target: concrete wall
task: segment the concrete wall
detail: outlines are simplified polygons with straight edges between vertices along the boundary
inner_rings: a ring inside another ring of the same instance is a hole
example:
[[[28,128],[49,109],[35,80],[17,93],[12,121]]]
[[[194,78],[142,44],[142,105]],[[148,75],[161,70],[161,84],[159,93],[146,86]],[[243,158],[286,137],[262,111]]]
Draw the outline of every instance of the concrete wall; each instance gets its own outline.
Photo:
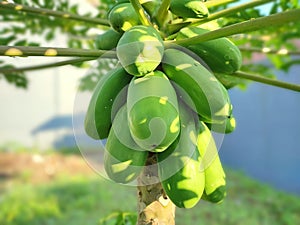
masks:
[[[234,112],[237,122],[237,127],[235,132],[226,136],[221,148],[220,154],[224,163],[231,167],[241,169],[252,176],[275,186],[279,188],[300,194],[300,93],[256,83],[252,83],[245,92],[235,89],[231,90],[230,94],[234,107]],[[300,84],[300,67],[295,66],[290,71],[289,75],[282,73],[278,73],[278,79]]]

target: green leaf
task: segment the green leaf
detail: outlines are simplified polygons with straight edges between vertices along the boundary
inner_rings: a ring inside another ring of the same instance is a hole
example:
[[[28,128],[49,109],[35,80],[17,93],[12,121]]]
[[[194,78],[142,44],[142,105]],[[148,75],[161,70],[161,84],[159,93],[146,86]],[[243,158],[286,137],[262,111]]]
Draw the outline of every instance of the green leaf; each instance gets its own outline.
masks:
[[[4,74],[3,76],[7,82],[13,84],[17,87],[26,89],[28,86],[28,81],[24,74],[22,73],[12,73],[10,74]],[[1,76],[0,74],[0,78],[1,80]]]
[[[137,216],[135,213],[127,212],[113,212],[105,218],[100,220],[99,225],[135,225],[137,221]]]
[[[27,44],[27,40],[25,39],[21,40],[20,40],[14,43],[15,46],[26,46]]]
[[[294,59],[292,60],[287,62],[281,65],[282,70],[287,71],[289,71],[290,68],[295,65],[300,65],[300,59]]]
[[[0,45],[9,45],[11,41],[12,41],[16,38],[14,37],[16,36],[12,35],[11,36],[0,38]]]
[[[50,30],[50,31],[46,33],[45,38],[45,40],[49,41],[54,39],[55,35],[54,31],[52,30]]]
[[[279,69],[287,68],[283,66],[290,61],[290,57],[289,56],[275,55],[268,55],[268,57],[271,61],[275,67],[275,68],[281,70]]]
[[[30,42],[29,41],[28,46],[37,46],[35,47],[40,46],[40,43],[36,42],[35,42]]]

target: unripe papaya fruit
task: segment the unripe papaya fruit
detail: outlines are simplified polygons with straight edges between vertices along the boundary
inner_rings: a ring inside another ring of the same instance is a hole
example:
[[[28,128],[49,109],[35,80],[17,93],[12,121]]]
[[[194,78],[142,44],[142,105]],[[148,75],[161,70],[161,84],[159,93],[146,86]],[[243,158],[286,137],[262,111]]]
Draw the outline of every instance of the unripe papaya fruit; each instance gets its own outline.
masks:
[[[117,113],[115,118],[111,129],[109,133],[105,147],[104,160],[104,164],[105,170],[109,178],[113,180],[118,183],[128,183],[136,179],[142,170],[147,158],[148,153],[142,149],[135,143],[130,134],[128,126],[127,114],[127,110],[126,105],[123,105]]]
[[[161,71],[155,71],[142,77],[135,78],[129,83],[127,101],[129,126],[131,134],[136,143],[144,149],[155,152],[160,152],[165,150],[177,137],[180,130],[179,123],[178,106],[176,93],[167,77]]]
[[[140,21],[138,16],[133,7],[130,3],[120,3],[113,7],[110,11],[108,15],[108,19],[110,24],[116,31],[121,33],[129,29],[134,26],[140,24]]]
[[[240,51],[238,47],[232,42],[227,38],[220,38],[196,44],[187,46],[187,48],[197,54],[201,59],[205,61],[205,62],[213,72],[228,73],[228,74],[232,73],[236,71],[241,67],[242,61],[242,56]],[[199,27],[192,26],[182,28],[175,39],[180,40],[185,38],[189,38],[206,33],[210,31]]]
[[[201,198],[201,199],[214,203],[221,203],[223,201],[227,194],[226,190],[226,186],[219,186],[219,187],[214,190],[216,191],[214,191],[209,195],[208,196],[204,190],[202,197]]]
[[[183,208],[192,208],[201,198],[204,189],[205,181],[204,170],[200,168],[202,159],[196,145],[197,145],[197,131],[195,121],[195,112],[192,111],[181,102],[179,102],[179,113],[181,121],[181,129],[180,134],[174,143],[165,151],[157,154],[159,175],[163,188],[170,199],[176,206]]]
[[[155,70],[160,63],[163,56],[164,47],[162,38],[156,29],[152,27],[148,26],[139,25],[131,28],[123,34],[118,43],[116,50],[117,55],[120,62],[126,71],[130,74],[137,76],[142,76]]]
[[[198,18],[207,17],[209,13],[209,12],[206,6],[202,1],[198,0],[171,0],[170,5],[170,11],[174,14],[180,17],[187,18]]]
[[[114,31],[116,30],[110,29],[99,35],[98,34],[95,41],[95,45],[97,49],[104,50],[110,50],[116,47],[118,42],[122,35],[121,33]]]
[[[227,119],[231,114],[231,103],[227,91],[221,83],[215,78],[213,74],[197,61],[186,53],[177,49],[166,49],[164,55],[162,65],[163,70],[171,81],[175,82],[174,86],[179,97],[196,112],[200,115],[203,121],[211,123],[221,123]]]
[[[84,125],[86,133],[91,137],[95,139],[102,139],[107,138],[110,128],[112,124],[113,115],[113,111],[117,110],[126,102],[127,92],[127,86],[132,78],[121,66],[110,71],[99,80],[95,88],[89,104],[85,118]],[[117,104],[115,101],[118,96],[119,98]],[[115,110],[112,109],[114,105]]]
[[[205,183],[204,194],[203,199],[211,201],[217,203],[222,201],[226,195],[226,188],[225,174],[219,157],[217,148],[213,137],[210,131],[203,121],[199,121],[198,126],[199,124],[199,133],[197,139],[197,147],[203,160],[203,165],[205,176]]]

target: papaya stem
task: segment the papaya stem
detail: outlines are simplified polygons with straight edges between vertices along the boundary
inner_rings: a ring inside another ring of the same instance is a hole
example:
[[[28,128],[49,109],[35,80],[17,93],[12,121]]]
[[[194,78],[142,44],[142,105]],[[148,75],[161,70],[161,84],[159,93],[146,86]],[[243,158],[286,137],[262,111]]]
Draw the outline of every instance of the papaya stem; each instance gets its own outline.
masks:
[[[86,49],[67,48],[43,47],[20,46],[19,46],[0,46],[0,56],[23,56],[21,57],[28,56],[39,56],[58,57],[71,56],[76,57],[74,56],[83,57],[99,57],[101,56],[107,58],[117,58],[115,51],[94,50]]]
[[[134,8],[139,17],[142,24],[146,26],[150,26],[152,25],[150,20],[146,14],[144,10],[139,1],[140,0],[130,0],[130,2]]]
[[[33,66],[24,67],[16,68],[0,68],[0,73],[7,74],[17,72],[21,72],[37,70],[45,69],[62,66],[75,64],[76,63],[88,61],[97,59],[94,57],[90,57],[92,58],[83,57],[85,58],[79,58],[67,60],[64,61],[51,63],[39,65]]]
[[[284,25],[290,22],[300,21],[300,9],[294,9],[275,14],[246,21],[227,26],[219,29],[215,30],[199,35],[189,38],[173,41],[166,41],[165,43],[166,45],[171,44],[178,44],[183,46],[187,46],[192,44],[196,44],[207,41],[223,37],[232,36],[230,35],[245,33],[262,29],[265,29],[270,27]]]
[[[172,0],[163,0],[155,15],[156,20],[160,28],[161,27],[163,26],[166,19],[168,15],[168,10],[170,5],[170,1]]]
[[[232,76],[245,79],[251,80],[257,82],[266,84],[286,89],[291,90],[298,92],[300,92],[300,85],[296,84],[289,83],[273,79],[261,76],[262,75],[250,74],[242,71],[238,71],[232,74],[227,74],[228,76]]]
[[[39,8],[18,4],[8,3],[7,1],[4,1],[0,2],[0,9],[12,10],[13,11],[24,12],[32,14],[37,14],[41,16],[47,16],[47,17],[51,16],[63,19],[74,20],[84,22],[101,25],[108,26],[110,26],[108,20],[99,18],[89,18],[85,16],[81,16],[74,14],[66,12],[60,11],[52,10],[45,8]]]
[[[168,197],[165,193],[159,180],[158,173],[158,169],[157,162],[155,154],[149,154],[146,165],[143,170],[138,179],[138,190],[137,194],[138,198],[138,218],[137,225],[155,225],[162,224],[175,225],[175,206]]]

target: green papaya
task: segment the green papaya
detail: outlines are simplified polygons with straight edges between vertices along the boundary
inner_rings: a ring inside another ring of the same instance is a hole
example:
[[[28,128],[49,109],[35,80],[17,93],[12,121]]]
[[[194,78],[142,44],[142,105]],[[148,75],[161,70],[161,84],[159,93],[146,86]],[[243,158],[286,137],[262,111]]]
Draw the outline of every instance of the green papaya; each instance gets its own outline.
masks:
[[[116,51],[118,58],[121,64],[129,74],[136,76],[142,76],[155,70],[160,63],[163,56],[164,46],[163,41],[160,35],[156,29],[150,26],[138,25],[140,26],[135,26],[130,29],[126,31],[120,39],[117,46]]]
[[[104,156],[104,167],[107,174],[109,178],[118,183],[127,183],[131,182],[137,178],[141,172],[147,160],[148,152],[142,149],[135,143],[130,134],[128,126],[127,111],[126,104],[121,107],[113,121],[113,124],[106,142]]]
[[[165,150],[177,137],[180,131],[179,122],[178,105],[176,93],[168,78],[161,71],[155,71],[142,77],[135,78],[129,83],[127,101],[129,126],[131,134],[136,143],[144,149],[154,152],[160,152]]]
[[[208,123],[206,124],[210,130],[219,133],[224,133],[226,134],[231,133],[235,130],[236,126],[236,121],[233,115],[230,116],[230,117],[226,119],[223,123],[219,124],[210,124]]]
[[[159,177],[164,190],[172,202],[177,206],[181,208],[191,208],[196,205],[199,200],[201,199],[205,184],[205,180],[204,171],[200,169],[202,159],[197,148],[197,131],[194,116],[196,114],[182,103],[179,103],[179,112],[181,123],[180,134],[174,143],[165,151],[157,154],[158,167]]]
[[[93,92],[85,117],[84,125],[86,133],[91,137],[95,139],[102,139],[107,138],[110,128],[112,124],[112,119],[114,116],[113,111],[117,110],[126,102],[127,94],[127,87],[132,78],[121,66],[110,71],[99,80]],[[118,96],[118,100],[116,103],[115,101]],[[112,109],[115,108],[115,110]]]
[[[211,123],[221,123],[227,119],[231,114],[231,105],[229,96],[226,89],[224,87],[215,77],[215,76],[196,60],[184,52],[177,49],[166,49],[164,55],[162,62],[162,69],[173,83],[179,97],[196,112],[200,115],[203,121]]]
[[[217,148],[213,137],[210,131],[203,121],[199,121],[198,126],[199,124],[199,131],[197,139],[197,147],[203,160],[202,161],[202,168],[204,168],[205,180],[205,185],[203,199],[213,202],[218,203],[222,201],[226,195],[226,185],[225,174],[219,157]]]
[[[198,0],[171,0],[170,3],[170,11],[174,14],[180,17],[187,18],[200,18],[207,17],[209,14],[209,12],[206,6],[202,1]]]
[[[95,40],[95,45],[97,49],[104,50],[110,50],[116,48],[118,42],[122,35],[121,33],[114,31],[116,30],[110,29],[99,35],[98,34]]]
[[[223,201],[227,194],[226,190],[226,186],[218,186],[220,187],[216,188],[214,192],[213,192],[209,195],[208,196],[204,190],[204,192],[201,198],[201,199],[214,203],[221,203]]]
[[[232,42],[227,38],[220,38],[196,44],[187,46],[187,48],[197,54],[201,59],[205,61],[205,62],[213,72],[226,73],[230,74],[240,69],[242,62],[242,56],[240,51],[238,47]],[[209,30],[198,27],[193,26],[189,26],[181,29],[176,38],[177,41],[182,39],[189,38],[209,32]]]
[[[116,31],[121,33],[127,30],[136,25],[140,24],[140,20],[131,3],[128,3],[124,2],[126,3],[121,3],[116,5],[112,8],[108,14],[108,19],[111,26]]]

